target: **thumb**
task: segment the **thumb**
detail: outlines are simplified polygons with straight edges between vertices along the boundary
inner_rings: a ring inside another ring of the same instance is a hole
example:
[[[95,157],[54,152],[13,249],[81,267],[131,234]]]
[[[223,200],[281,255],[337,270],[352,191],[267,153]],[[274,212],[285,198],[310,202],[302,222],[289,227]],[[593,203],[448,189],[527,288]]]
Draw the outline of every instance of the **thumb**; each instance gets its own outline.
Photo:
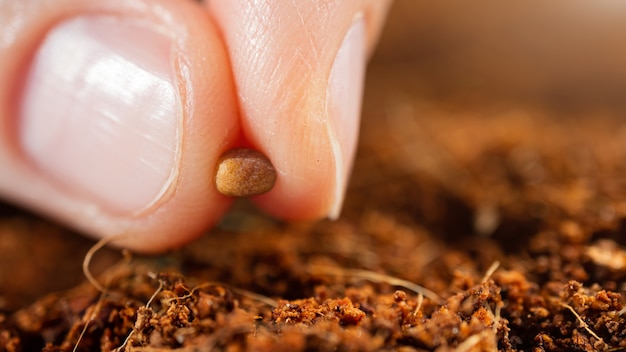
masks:
[[[226,209],[230,200],[217,192],[211,181],[218,156],[239,138],[238,116],[227,55],[212,23],[197,3],[154,0],[92,2],[75,0],[2,1],[0,14],[3,29],[0,36],[0,105],[0,196],[46,214],[96,238],[126,233],[125,240],[115,243],[142,251],[155,251],[182,244],[199,235],[216,221]]]

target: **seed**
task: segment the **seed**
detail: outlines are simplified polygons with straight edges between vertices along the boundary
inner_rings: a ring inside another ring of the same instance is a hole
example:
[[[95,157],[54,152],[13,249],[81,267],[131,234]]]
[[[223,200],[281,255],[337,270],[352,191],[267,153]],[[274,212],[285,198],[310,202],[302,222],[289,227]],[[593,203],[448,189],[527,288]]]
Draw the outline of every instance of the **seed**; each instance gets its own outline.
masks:
[[[276,178],[276,172],[269,159],[259,152],[251,149],[239,148],[226,151],[219,159],[215,179],[215,183],[218,191],[226,196],[247,197],[262,194],[271,190],[275,184]]]

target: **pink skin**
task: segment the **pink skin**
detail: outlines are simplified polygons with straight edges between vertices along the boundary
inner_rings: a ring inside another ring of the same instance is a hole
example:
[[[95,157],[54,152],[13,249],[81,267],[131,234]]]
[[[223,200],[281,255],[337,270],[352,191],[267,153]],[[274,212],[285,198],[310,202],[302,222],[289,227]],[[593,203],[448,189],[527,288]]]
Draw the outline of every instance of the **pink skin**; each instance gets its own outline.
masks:
[[[363,68],[382,26],[388,2],[379,0],[335,1],[210,1],[206,6],[189,1],[153,0],[27,0],[0,2],[0,78],[0,185],[0,197],[59,220],[95,238],[125,234],[114,244],[145,252],[155,252],[179,246],[198,237],[220,219],[233,200],[218,193],[212,182],[217,159],[226,149],[246,143],[269,156],[279,173],[275,189],[253,200],[265,211],[284,219],[309,219],[338,216],[356,144]]]

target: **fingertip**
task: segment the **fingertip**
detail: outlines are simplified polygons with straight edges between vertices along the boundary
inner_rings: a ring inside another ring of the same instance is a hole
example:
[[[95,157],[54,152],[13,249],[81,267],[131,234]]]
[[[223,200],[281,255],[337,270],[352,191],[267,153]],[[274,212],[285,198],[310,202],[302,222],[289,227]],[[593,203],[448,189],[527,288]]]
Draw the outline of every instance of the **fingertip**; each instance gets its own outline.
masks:
[[[137,1],[133,7],[121,0],[101,2],[30,0],[24,9],[51,9],[43,12],[17,11],[11,15],[24,18],[16,24],[15,38],[2,37],[3,45],[0,49],[0,72],[14,78],[0,84],[0,133],[12,137],[0,140],[0,193],[7,198],[47,214],[95,237],[104,237],[124,233],[127,238],[114,243],[135,250],[153,252],[180,245],[200,235],[226,211],[231,200],[217,192],[212,182],[217,158],[239,138],[238,114],[227,54],[212,22],[194,3],[172,3],[168,1]],[[25,81],[22,97],[15,102],[10,95]],[[13,77],[9,71],[21,65],[23,76]]]
[[[273,191],[253,199],[259,206],[272,215],[288,219],[335,218],[339,215],[352,166],[358,135],[363,78],[367,52],[377,37],[388,2],[384,1],[324,2],[323,6],[317,1],[290,2],[262,2],[231,1],[227,2],[209,2],[209,7],[220,28],[230,54],[242,112],[242,130],[250,143],[270,157],[279,175]]]
[[[273,216],[287,220],[309,220],[327,217],[334,198],[334,175],[332,171],[334,159],[329,149],[324,149],[324,156],[318,157],[309,155],[313,151],[302,151],[294,153],[275,153],[272,157],[278,175],[274,188],[268,193],[255,197],[251,200],[267,213]],[[311,163],[311,159],[316,161]]]

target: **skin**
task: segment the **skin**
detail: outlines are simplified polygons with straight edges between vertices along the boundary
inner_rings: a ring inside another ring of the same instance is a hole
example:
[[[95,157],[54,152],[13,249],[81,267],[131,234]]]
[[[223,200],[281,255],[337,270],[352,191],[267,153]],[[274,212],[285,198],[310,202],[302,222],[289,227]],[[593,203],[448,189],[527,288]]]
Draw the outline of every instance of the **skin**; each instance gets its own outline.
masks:
[[[272,191],[252,199],[266,212],[283,219],[314,219],[327,216],[337,181],[325,129],[316,125],[305,125],[296,116],[319,115],[326,103],[317,97],[324,96],[331,66],[346,32],[357,17],[364,19],[366,52],[371,53],[381,29],[389,2],[381,0],[361,0],[251,1],[239,0],[198,2],[162,0],[121,0],[99,1],[77,0],[0,0],[0,78],[0,161],[0,197],[62,222],[94,238],[125,234],[115,245],[143,252],[157,252],[182,245],[198,237],[217,222],[232,202],[232,198],[219,193],[211,179],[215,175],[219,157],[227,150],[242,145],[264,152],[278,171],[278,182]],[[17,137],[21,92],[34,54],[48,31],[65,20],[86,14],[140,19],[146,26],[153,26],[175,38],[176,74],[182,98],[182,140],[175,171],[176,179],[163,196],[139,212],[115,213],[70,194],[53,182],[27,159]],[[277,69],[286,74],[280,84],[258,85],[259,77],[270,77]],[[269,125],[264,112],[281,108],[283,119]]]

